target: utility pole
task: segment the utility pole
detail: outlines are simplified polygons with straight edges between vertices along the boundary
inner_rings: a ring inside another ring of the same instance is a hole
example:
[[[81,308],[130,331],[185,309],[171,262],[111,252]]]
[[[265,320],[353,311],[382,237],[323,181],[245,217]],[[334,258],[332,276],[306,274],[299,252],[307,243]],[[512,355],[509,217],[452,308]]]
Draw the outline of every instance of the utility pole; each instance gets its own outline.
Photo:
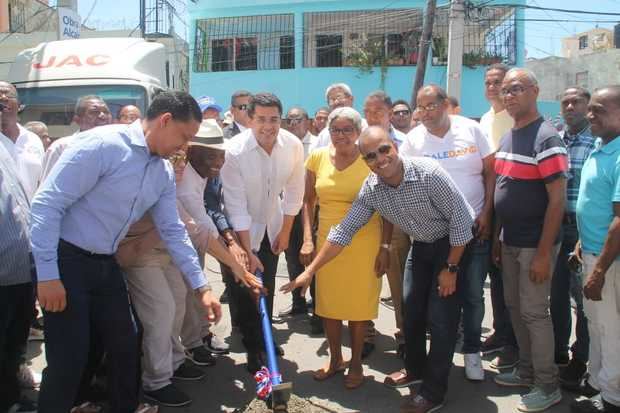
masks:
[[[463,0],[452,0],[450,12],[449,34],[448,47],[447,76],[447,94],[460,100],[461,92],[462,62],[464,42],[464,23],[465,17],[464,4]]]
[[[415,80],[411,100],[411,106],[416,107],[416,101],[417,93],[424,83],[425,72],[426,70],[429,47],[431,42],[436,8],[436,0],[428,0],[426,7],[422,34],[419,45],[419,58],[417,63]]]

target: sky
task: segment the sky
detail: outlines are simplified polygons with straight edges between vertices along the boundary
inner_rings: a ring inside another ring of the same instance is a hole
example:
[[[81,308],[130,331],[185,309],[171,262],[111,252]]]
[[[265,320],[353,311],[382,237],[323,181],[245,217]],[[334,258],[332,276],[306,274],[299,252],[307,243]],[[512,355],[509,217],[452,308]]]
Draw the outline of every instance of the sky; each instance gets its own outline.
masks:
[[[540,58],[552,55],[561,55],[561,39],[593,28],[598,24],[594,22],[536,22],[526,21],[525,34],[525,47],[528,57]],[[86,24],[97,29],[133,29],[138,25],[139,15],[139,0],[79,0],[79,13],[83,19],[91,12]],[[598,0],[587,2],[580,0],[527,0],[528,5],[555,8],[596,11],[613,12],[620,13],[620,0]],[[540,19],[585,20],[620,20],[620,16],[602,16],[579,14],[571,14],[547,11],[526,10],[526,19]],[[184,13],[183,1],[175,0],[170,1],[179,5],[179,12]],[[613,28],[614,23],[598,23],[599,27]],[[398,0],[391,4],[391,7],[397,7]],[[449,0],[439,0],[438,4],[445,3]],[[501,3],[510,3],[510,0],[506,0]]]

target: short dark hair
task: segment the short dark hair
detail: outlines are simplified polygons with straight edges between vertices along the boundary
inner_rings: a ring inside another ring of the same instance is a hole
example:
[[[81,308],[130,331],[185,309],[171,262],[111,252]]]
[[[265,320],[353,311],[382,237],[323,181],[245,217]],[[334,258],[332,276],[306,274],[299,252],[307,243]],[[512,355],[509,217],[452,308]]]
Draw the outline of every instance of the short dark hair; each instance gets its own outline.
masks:
[[[328,114],[330,113],[330,109],[326,107],[322,107],[318,108],[315,112],[315,116],[316,118],[316,114],[322,111],[327,112]]]
[[[306,120],[310,118],[309,117],[308,114],[306,110],[300,106],[293,106],[291,107],[290,107],[287,113],[291,111],[291,110],[295,110],[299,111]]]
[[[451,106],[454,107],[458,107],[459,105],[459,101],[456,97],[452,96],[448,96],[448,100]]]
[[[365,104],[370,100],[379,100],[389,109],[391,109],[393,105],[392,104],[391,98],[385,92],[381,90],[377,90],[372,92],[365,98],[364,104]]]
[[[280,115],[282,115],[282,105],[280,99],[275,95],[271,93],[266,92],[262,92],[251,96],[250,99],[249,104],[247,108],[247,112],[249,117],[253,117],[255,110],[256,106],[267,107],[276,107]]]
[[[188,93],[181,91],[162,91],[155,95],[147,110],[146,117],[147,120],[152,120],[165,113],[171,113],[173,119],[179,121],[186,122],[190,120],[194,120],[200,122],[202,121],[202,113],[198,104],[194,98]]]
[[[238,90],[234,92],[231,97],[231,106],[234,106],[236,99],[242,97],[251,97],[252,95],[252,93],[247,90]]]
[[[510,70],[509,66],[503,63],[495,63],[491,65],[485,70],[485,75],[489,72],[493,70],[499,70],[505,73],[503,74],[505,74]]]
[[[590,92],[586,89],[580,86],[573,86],[566,88],[563,94],[564,94],[569,90],[576,90],[579,95],[585,99],[589,101],[591,97],[591,96]]]
[[[409,109],[407,110],[411,111],[411,105],[406,101],[402,99],[400,99],[393,102],[392,107],[393,108],[398,105],[404,105]]]
[[[107,107],[107,103],[104,100],[104,99],[97,95],[87,95],[80,97],[77,101],[74,110],[74,115],[78,116],[82,116],[84,114],[85,110],[85,103],[91,100],[97,100],[103,102]]]

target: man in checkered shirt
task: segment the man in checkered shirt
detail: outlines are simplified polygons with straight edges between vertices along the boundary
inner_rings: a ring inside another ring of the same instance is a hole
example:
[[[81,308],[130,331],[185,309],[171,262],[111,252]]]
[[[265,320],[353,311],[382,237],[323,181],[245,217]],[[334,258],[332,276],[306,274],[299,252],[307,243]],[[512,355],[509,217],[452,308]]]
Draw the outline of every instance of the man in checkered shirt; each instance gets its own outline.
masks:
[[[403,288],[405,299],[403,304],[406,348],[406,369],[403,373],[402,387],[423,381],[420,391],[404,404],[401,412],[425,413],[442,406],[447,387],[457,334],[457,328],[460,315],[460,304],[457,289],[460,284],[462,257],[466,246],[473,237],[474,212],[447,173],[433,159],[421,158],[401,159],[387,133],[380,127],[369,127],[359,137],[359,146],[362,156],[372,171],[360,190],[358,197],[341,223],[332,228],[325,244],[313,261],[296,280],[282,287],[282,291],[288,292],[301,287],[304,294],[315,272],[342,251],[361,227],[377,212],[415,239],[406,265]],[[430,353],[426,353],[426,337],[427,323],[431,334]],[[390,244],[383,244],[380,248],[390,248]]]

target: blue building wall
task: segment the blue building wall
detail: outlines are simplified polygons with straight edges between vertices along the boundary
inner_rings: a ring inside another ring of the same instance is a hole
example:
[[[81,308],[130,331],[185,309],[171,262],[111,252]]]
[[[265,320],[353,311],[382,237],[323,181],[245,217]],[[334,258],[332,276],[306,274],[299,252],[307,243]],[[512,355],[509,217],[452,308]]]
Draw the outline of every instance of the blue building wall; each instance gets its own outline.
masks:
[[[191,52],[190,57],[191,72],[190,81],[190,91],[194,96],[207,95],[213,96],[223,106],[227,106],[232,92],[238,89],[246,89],[252,92],[269,91],[279,96],[286,108],[299,104],[312,113],[319,107],[326,105],[324,93],[329,85],[336,82],[344,82],[350,85],[356,98],[353,106],[360,111],[363,99],[368,93],[380,87],[380,68],[369,74],[363,74],[355,67],[303,67],[303,12],[359,10],[374,10],[388,8],[424,8],[426,0],[403,0],[396,2],[388,0],[200,0],[196,3],[189,2]],[[278,14],[293,13],[295,20],[295,69],[216,72],[195,72],[193,58],[195,43],[196,20],[211,18]],[[461,105],[465,116],[480,117],[489,107],[483,93],[484,67],[469,68],[464,67],[462,77]],[[392,66],[388,69],[385,85],[386,92],[394,99],[410,99],[417,66]],[[424,83],[436,83],[446,87],[446,66],[433,66],[429,57]],[[524,53],[524,31],[523,10],[518,8],[516,27],[517,49],[517,66],[523,65]],[[518,0],[510,3],[525,4],[525,0]],[[438,6],[449,3],[440,1]]]

